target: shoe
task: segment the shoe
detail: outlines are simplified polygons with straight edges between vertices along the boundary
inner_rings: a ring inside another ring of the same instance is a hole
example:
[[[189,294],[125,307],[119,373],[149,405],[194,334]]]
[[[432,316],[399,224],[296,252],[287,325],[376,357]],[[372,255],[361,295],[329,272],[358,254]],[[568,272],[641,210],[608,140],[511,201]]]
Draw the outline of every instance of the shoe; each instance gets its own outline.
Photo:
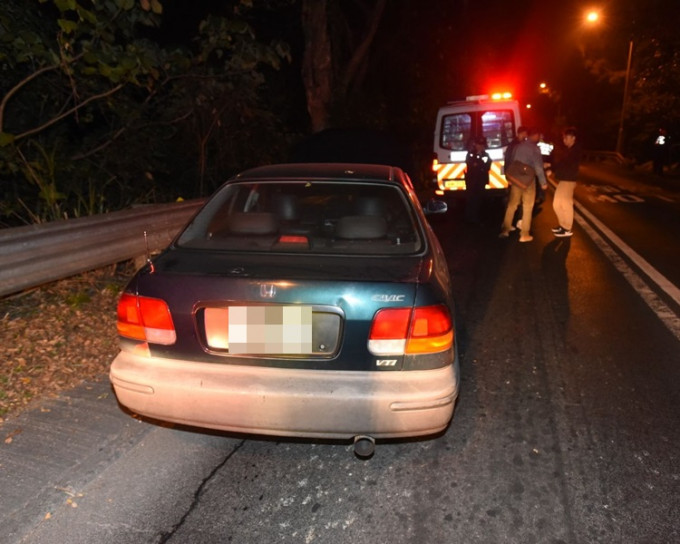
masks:
[[[503,231],[499,234],[499,238],[508,238],[509,234],[508,232]]]
[[[516,228],[520,230],[522,229],[522,219],[519,219],[516,224]]]
[[[533,240],[533,236],[529,235],[523,235],[519,237],[519,242],[529,242]]]
[[[553,233],[558,233],[566,229],[564,229],[560,226],[556,226],[558,227],[554,227],[551,229]]]
[[[569,237],[573,235],[573,234],[572,230],[565,229],[561,227],[558,231],[553,231],[554,235],[557,237]]]

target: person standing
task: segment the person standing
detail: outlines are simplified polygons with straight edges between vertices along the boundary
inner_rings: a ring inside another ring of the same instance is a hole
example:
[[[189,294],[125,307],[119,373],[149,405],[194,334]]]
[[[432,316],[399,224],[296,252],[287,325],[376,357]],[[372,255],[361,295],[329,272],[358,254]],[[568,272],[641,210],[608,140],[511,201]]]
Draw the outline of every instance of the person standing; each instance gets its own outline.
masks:
[[[527,127],[523,126],[519,126],[517,129],[516,136],[507,146],[504,154],[504,167],[507,168],[512,163],[516,146],[527,139],[528,133]],[[518,224],[517,228],[521,228],[522,207],[520,203],[515,213],[512,224]],[[509,198],[511,186],[508,186],[506,198]]]
[[[656,137],[653,150],[653,173],[659,176],[663,176],[664,168],[668,161],[670,147],[668,134],[666,130],[662,128],[660,128]]]
[[[486,138],[479,137],[474,140],[473,146],[466,156],[466,172],[465,176],[466,188],[466,199],[465,218],[468,223],[475,223],[479,222],[479,214],[485,187],[489,182],[489,173],[492,161],[486,150]]]
[[[510,142],[506,148],[504,155],[504,164],[507,166],[513,161],[514,151],[517,145],[526,140],[528,133],[527,128],[523,126],[519,126],[517,129],[516,137]]]
[[[512,222],[516,210],[521,202],[522,208],[522,215],[519,242],[529,242],[534,239],[530,232],[534,202],[536,193],[536,183],[532,181],[525,188],[512,184],[500,235],[499,238],[507,238],[513,227]],[[513,161],[518,161],[533,168],[541,187],[545,189],[547,185],[541,153],[537,145],[540,137],[540,132],[534,128],[529,128],[527,139],[516,146],[512,154]]]
[[[553,208],[559,224],[551,230],[556,237],[568,237],[573,235],[572,231],[574,212],[573,196],[578,177],[582,151],[581,145],[577,140],[577,131],[573,126],[563,130],[562,139],[564,147],[555,152],[555,158],[548,170],[548,174],[552,176],[557,183],[557,187],[554,194],[553,203]]]

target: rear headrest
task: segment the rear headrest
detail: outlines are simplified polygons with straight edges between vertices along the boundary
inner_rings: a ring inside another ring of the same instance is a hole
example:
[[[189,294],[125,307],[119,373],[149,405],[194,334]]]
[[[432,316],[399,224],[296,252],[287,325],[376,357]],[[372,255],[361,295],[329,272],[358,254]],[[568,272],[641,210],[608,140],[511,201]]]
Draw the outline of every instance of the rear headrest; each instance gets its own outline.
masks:
[[[367,196],[357,197],[354,207],[354,210],[357,215],[378,215],[376,216],[384,215],[384,201],[380,198]]]
[[[275,210],[280,220],[289,221],[294,221],[299,219],[298,200],[295,195],[287,194],[278,194],[275,198]]]
[[[384,218],[374,215],[362,215],[358,216],[345,216],[340,219],[336,227],[336,237],[343,239],[352,239],[356,240],[377,239],[385,237],[387,230],[387,223]]]
[[[227,223],[230,233],[255,234],[271,234],[277,232],[277,222],[276,217],[273,213],[259,212],[252,212],[248,213],[238,212],[230,215]]]

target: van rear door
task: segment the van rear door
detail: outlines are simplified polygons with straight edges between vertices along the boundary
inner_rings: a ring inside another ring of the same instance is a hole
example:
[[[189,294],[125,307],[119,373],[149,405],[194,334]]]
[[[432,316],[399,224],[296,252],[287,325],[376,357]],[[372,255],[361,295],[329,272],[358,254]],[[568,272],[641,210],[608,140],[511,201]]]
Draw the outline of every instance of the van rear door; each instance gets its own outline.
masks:
[[[453,102],[439,109],[437,117],[434,141],[434,155],[433,170],[436,175],[435,181],[441,191],[465,190],[465,158],[474,138],[481,136],[487,138],[487,150],[493,162],[490,173],[487,189],[506,189],[507,182],[503,174],[503,160],[506,147],[512,140],[520,123],[520,118],[518,102],[513,100],[500,100],[483,99]]]

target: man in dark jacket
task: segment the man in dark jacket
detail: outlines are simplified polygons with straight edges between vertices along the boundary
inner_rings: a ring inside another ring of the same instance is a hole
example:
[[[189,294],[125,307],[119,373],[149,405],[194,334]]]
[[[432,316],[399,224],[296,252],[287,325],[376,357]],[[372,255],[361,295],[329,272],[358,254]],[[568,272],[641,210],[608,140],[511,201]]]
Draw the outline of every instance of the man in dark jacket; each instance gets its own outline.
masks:
[[[668,134],[666,130],[662,128],[660,128],[655,140],[653,150],[653,172],[659,176],[663,176],[664,170],[664,166],[667,164],[669,156],[669,151],[670,147]]]
[[[483,137],[477,137],[474,142],[472,148],[468,153],[466,157],[466,165],[467,167],[465,176],[466,188],[466,199],[465,218],[468,223],[477,223],[479,220],[479,213],[484,192],[486,186],[489,182],[489,173],[492,161],[486,150],[487,140]]]
[[[558,225],[551,230],[556,237],[568,237],[573,235],[572,231],[574,212],[573,195],[578,177],[582,151],[581,145],[577,140],[577,133],[575,128],[571,127],[563,130],[563,138],[564,148],[559,150],[555,154],[555,158],[547,172],[550,177],[551,173],[557,184],[553,200],[553,208],[558,220]]]

